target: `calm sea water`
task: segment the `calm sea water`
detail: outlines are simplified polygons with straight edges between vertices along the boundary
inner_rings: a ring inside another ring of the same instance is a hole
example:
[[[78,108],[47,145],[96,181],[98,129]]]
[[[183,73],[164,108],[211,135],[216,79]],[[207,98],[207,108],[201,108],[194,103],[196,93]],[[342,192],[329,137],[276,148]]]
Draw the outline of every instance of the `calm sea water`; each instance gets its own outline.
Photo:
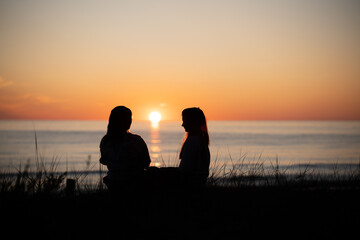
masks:
[[[360,121],[225,121],[209,121],[208,125],[210,137],[211,166],[213,170],[225,165],[229,168],[237,164],[249,166],[260,163],[271,169],[278,162],[283,169],[288,169],[290,173],[294,169],[307,166],[320,171],[330,171],[334,168],[347,168],[356,167],[360,160]],[[99,142],[106,131],[107,121],[0,121],[0,168],[3,173],[14,172],[28,164],[32,170],[36,170],[36,148],[35,139],[37,140],[38,158],[41,162],[49,165],[52,162],[56,162],[56,171],[72,171],[97,172],[99,168]],[[153,166],[177,166],[179,162],[178,155],[182,142],[184,132],[180,122],[161,122],[157,128],[152,127],[149,122],[134,122],[130,130],[134,133],[142,136],[148,146]]]

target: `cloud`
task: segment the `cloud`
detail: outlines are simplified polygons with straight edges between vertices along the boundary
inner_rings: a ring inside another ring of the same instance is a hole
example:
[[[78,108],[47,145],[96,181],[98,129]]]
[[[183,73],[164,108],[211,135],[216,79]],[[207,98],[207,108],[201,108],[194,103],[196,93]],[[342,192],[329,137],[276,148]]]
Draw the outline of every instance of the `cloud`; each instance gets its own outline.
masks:
[[[18,108],[26,106],[37,106],[53,104],[60,104],[69,102],[69,100],[65,99],[59,99],[44,95],[37,95],[26,93],[24,94],[13,95],[9,94],[4,94],[0,95],[0,109],[3,108]]]
[[[1,76],[0,79],[0,88],[3,88],[9,86],[13,84],[13,82],[9,81],[5,81]]]
[[[61,103],[68,102],[68,100],[62,99],[57,99],[52,97],[41,95],[36,95],[38,96],[34,96],[34,98],[37,102],[46,104],[53,103]]]

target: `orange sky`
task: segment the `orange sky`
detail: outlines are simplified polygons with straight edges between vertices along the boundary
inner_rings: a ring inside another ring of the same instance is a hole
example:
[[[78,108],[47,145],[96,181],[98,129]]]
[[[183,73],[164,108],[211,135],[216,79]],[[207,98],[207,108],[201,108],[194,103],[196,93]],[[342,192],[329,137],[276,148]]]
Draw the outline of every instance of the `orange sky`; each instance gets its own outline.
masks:
[[[360,23],[360,5],[358,1],[307,0],[301,1],[281,0],[233,1],[229,0],[217,1],[50,1],[20,1],[2,0],[0,4],[0,119],[107,119],[111,109],[118,105],[125,105],[132,109],[135,120],[145,120],[151,111],[160,111],[164,120],[180,120],[182,108],[197,106],[202,108],[209,120],[360,120]]]

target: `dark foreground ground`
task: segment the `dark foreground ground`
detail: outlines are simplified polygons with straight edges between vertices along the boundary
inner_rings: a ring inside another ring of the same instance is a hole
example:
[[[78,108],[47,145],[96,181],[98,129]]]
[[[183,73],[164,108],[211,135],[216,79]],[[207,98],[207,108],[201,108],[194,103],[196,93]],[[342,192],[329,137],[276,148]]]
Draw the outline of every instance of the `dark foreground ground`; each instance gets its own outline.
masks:
[[[276,238],[299,239],[355,239],[359,236],[360,222],[360,191],[358,187],[344,188],[258,187],[228,188],[211,187],[202,192],[188,193],[181,193],[162,191],[155,191],[139,194],[126,192],[117,196],[112,196],[106,191],[82,193],[72,197],[68,197],[59,194],[51,195],[43,195],[39,194],[32,196],[13,193],[1,193],[0,203],[1,217],[1,235],[10,239],[218,239],[253,239],[260,238],[269,239]]]

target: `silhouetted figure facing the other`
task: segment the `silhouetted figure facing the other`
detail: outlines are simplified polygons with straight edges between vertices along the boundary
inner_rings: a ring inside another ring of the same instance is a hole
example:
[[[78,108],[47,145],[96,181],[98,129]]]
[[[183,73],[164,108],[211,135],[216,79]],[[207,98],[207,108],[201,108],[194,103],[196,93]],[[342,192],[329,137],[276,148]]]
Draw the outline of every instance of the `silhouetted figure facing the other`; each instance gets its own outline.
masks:
[[[107,166],[108,170],[107,175],[104,179],[104,182],[110,190],[115,190],[125,189],[132,190],[142,186],[144,175],[144,170],[148,168],[151,161],[146,143],[144,141],[140,136],[130,133],[129,131],[132,121],[132,114],[131,110],[123,106],[117,106],[111,112],[106,134],[102,139],[100,145],[100,150],[101,154],[100,163]]]
[[[183,110],[182,115],[183,124],[182,125],[184,128],[186,133],[185,140],[182,146],[180,153],[180,158],[179,173],[185,185],[196,188],[198,187],[202,187],[205,185],[207,178],[209,174],[210,156],[209,147],[209,138],[206,120],[205,116],[203,112],[200,108],[188,108]]]

